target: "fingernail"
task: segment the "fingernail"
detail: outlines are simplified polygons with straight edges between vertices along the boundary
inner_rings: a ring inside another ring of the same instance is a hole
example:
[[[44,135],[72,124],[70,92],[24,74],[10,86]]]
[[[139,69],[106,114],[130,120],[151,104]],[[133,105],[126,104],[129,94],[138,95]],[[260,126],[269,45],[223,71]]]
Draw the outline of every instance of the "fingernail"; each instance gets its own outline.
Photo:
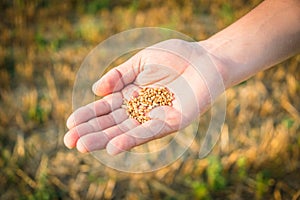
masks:
[[[70,141],[68,137],[69,133],[70,132],[67,132],[64,137],[63,139],[65,146],[69,149],[73,149],[74,147]]]
[[[76,146],[78,151],[82,153],[87,153],[88,151],[85,144],[84,144],[82,140],[79,139],[77,142]]]
[[[110,143],[108,143],[106,147],[106,150],[109,155],[116,155],[120,153],[122,151],[114,145]]]
[[[95,94],[97,87],[97,83],[98,82],[94,83],[92,87],[92,90]]]
[[[73,126],[74,128],[75,122],[73,115],[71,115],[67,120],[66,125],[68,129],[71,129]]]

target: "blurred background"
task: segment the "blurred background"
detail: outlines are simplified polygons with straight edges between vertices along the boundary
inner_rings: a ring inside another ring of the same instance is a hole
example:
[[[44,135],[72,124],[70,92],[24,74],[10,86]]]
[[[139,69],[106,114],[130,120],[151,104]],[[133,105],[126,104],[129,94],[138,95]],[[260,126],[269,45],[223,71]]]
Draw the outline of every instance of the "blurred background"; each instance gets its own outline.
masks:
[[[136,27],[155,26],[169,28],[184,33],[197,40],[203,40],[235,21],[260,3],[260,0],[211,1],[207,0],[169,0],[147,1],[71,0],[60,1],[56,0],[1,0],[0,5],[0,132],[0,199],[160,199],[300,199],[300,75],[299,71],[300,55],[296,56],[232,88],[227,90],[227,109],[226,120],[219,140],[212,153],[205,159],[197,159],[199,144],[196,140],[183,157],[167,167],[153,173],[139,174],[122,173],[108,168],[97,161],[93,156],[66,149],[63,144],[63,136],[66,131],[65,122],[72,109],[72,89],[77,71],[85,57],[97,44],[116,33]]]

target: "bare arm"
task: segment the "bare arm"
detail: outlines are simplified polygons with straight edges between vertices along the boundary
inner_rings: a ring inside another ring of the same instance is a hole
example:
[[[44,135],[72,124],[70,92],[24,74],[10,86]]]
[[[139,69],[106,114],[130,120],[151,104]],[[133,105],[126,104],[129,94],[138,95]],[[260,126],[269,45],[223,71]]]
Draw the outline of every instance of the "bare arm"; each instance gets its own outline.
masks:
[[[108,153],[114,155],[144,143],[167,135],[192,122],[201,111],[205,110],[210,101],[224,91],[218,83],[220,79],[218,71],[222,75],[226,88],[230,87],[271,66],[282,61],[287,58],[300,52],[300,0],[266,0],[245,16],[227,28],[208,39],[199,43],[176,40],[168,40],[141,51],[127,61],[110,71],[94,84],[93,90],[96,95],[105,97],[76,110],[68,119],[67,126],[70,130],[65,134],[64,141],[67,147],[71,148],[76,147],[81,152],[88,152],[106,148]],[[173,106],[159,107],[150,111],[149,116],[153,119],[141,125],[133,119],[128,117],[125,110],[121,106],[123,97],[132,96],[133,91],[156,84],[164,85],[171,90],[178,101]],[[162,66],[169,72],[168,76],[161,72]],[[197,67],[192,67],[191,63],[196,63]],[[202,76],[198,75],[200,70]],[[182,83],[187,83],[184,87]]]
[[[266,69],[300,52],[300,0],[266,0],[242,18],[223,30],[214,35],[203,43],[212,56],[216,58],[216,63],[221,69],[223,75],[226,88],[234,85],[250,77],[258,72]]]

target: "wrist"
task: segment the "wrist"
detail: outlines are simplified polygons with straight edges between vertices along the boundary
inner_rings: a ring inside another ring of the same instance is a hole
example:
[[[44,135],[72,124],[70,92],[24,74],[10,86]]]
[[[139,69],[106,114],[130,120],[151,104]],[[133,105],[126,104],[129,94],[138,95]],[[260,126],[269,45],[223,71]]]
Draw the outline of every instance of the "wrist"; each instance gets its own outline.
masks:
[[[221,53],[220,49],[224,48],[225,45],[227,41],[225,40],[212,39],[208,39],[203,41],[198,42],[206,51],[214,66],[221,77],[224,84],[225,89],[229,88],[232,84],[232,77],[230,77],[228,66],[235,66],[235,64],[229,57],[226,53]]]
[[[210,38],[204,41],[203,40],[203,45],[206,50],[212,61],[216,66],[223,78],[224,84],[226,89],[239,83],[249,78],[255,74],[259,71],[263,69],[266,64],[263,59],[264,59],[263,52],[264,47],[259,47],[252,44],[249,44],[248,40],[253,41],[254,40],[251,35],[237,35],[237,36],[221,33]]]
[[[224,65],[214,55],[207,51],[207,47],[204,43],[206,42],[204,41],[200,42],[191,42],[192,50],[189,56],[189,62],[194,67],[189,67],[186,71],[190,70],[188,78],[190,85],[193,90],[198,102],[201,113],[205,112],[208,107],[210,107],[213,102],[225,91],[228,74],[226,69]]]

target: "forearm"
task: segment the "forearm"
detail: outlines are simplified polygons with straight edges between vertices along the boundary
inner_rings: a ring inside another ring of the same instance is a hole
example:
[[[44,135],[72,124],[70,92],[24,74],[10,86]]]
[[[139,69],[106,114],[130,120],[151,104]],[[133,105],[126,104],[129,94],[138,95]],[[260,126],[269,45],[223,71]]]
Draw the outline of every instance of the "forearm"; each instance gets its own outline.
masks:
[[[226,88],[234,85],[250,77],[258,72],[266,69],[300,52],[300,0],[266,0],[246,15],[236,22],[205,41],[204,42],[204,46],[215,58],[215,64],[219,67],[224,78],[224,81]]]

